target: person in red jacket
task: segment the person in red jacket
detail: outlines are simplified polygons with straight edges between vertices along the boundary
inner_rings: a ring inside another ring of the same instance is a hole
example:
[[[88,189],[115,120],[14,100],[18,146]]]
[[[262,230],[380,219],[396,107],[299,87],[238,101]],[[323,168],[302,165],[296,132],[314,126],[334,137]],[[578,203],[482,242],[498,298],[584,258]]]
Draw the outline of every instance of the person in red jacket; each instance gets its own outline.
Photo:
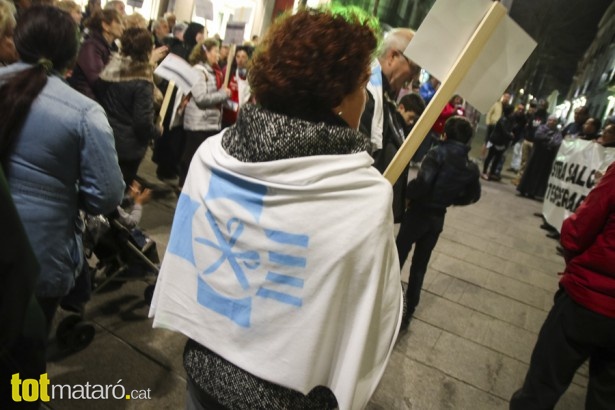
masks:
[[[589,358],[589,378],[585,408],[594,410],[613,409],[615,405],[615,164],[612,164],[575,213],[565,220],[562,227],[560,240],[565,252],[566,267],[560,282],[560,289],[555,296],[555,303],[542,328],[532,355],[529,369],[524,384],[511,398],[510,410],[552,409],[571,382],[576,371]]]

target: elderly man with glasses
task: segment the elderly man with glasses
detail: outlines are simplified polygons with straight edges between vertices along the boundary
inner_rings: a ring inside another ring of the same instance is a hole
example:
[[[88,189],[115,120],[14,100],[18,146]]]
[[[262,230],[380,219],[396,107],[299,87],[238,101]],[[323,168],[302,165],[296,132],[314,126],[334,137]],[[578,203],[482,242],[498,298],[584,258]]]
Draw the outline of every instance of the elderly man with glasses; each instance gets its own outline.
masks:
[[[420,67],[407,57],[403,52],[415,34],[411,29],[399,28],[391,31],[385,36],[380,54],[372,65],[372,72],[367,88],[368,101],[361,119],[360,130],[370,136],[372,145],[372,155],[374,159],[374,165],[380,172],[384,172],[404,140],[403,125],[399,123],[395,114],[397,97],[402,86],[416,78],[420,72]],[[407,176],[407,168],[394,186],[394,192],[393,209],[396,223],[400,221],[405,208],[405,191]]]

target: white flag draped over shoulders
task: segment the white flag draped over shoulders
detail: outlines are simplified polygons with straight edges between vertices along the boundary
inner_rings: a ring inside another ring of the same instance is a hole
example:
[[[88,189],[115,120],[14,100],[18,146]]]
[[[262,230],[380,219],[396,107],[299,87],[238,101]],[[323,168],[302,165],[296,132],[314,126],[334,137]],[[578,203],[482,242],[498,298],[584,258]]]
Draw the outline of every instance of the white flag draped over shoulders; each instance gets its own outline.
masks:
[[[223,151],[220,134],[202,144],[194,158],[176,210],[170,240],[162,266],[150,312],[155,325],[183,333],[237,366],[261,378],[306,393],[317,385],[328,386],[334,393],[341,409],[363,408],[378,385],[394,344],[401,315],[402,303],[399,266],[394,240],[390,185],[371,165],[373,159],[366,153],[314,156],[255,163],[241,162]]]

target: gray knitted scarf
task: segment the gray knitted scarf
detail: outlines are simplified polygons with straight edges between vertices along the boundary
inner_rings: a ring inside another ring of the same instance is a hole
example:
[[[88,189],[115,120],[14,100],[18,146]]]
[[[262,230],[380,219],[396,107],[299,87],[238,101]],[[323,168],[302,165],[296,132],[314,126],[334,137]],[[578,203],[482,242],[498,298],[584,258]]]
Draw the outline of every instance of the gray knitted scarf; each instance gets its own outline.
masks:
[[[349,154],[367,151],[371,148],[369,137],[347,126],[333,125],[322,122],[316,123],[286,116],[269,111],[257,105],[248,104],[242,107],[236,124],[227,130],[222,139],[222,146],[230,155],[243,162],[264,162],[282,159],[321,155],[334,155]]]

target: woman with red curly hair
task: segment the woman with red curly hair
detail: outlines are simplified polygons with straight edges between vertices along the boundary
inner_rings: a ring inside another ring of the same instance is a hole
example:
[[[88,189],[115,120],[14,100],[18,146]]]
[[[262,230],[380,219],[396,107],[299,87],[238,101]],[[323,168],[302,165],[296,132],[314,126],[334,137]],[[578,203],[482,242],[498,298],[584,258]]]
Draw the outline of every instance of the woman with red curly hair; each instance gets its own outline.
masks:
[[[243,106],[234,125],[205,141],[195,154],[176,210],[171,236],[150,311],[155,327],[170,328],[189,337],[184,352],[184,365],[188,378],[187,408],[312,409],[358,409],[366,406],[384,371],[398,331],[403,304],[397,256],[394,243],[391,186],[371,164],[369,137],[357,131],[366,100],[365,87],[370,74],[370,63],[378,45],[377,28],[371,17],[355,9],[303,9],[276,22],[258,47],[248,77],[257,104]]]

